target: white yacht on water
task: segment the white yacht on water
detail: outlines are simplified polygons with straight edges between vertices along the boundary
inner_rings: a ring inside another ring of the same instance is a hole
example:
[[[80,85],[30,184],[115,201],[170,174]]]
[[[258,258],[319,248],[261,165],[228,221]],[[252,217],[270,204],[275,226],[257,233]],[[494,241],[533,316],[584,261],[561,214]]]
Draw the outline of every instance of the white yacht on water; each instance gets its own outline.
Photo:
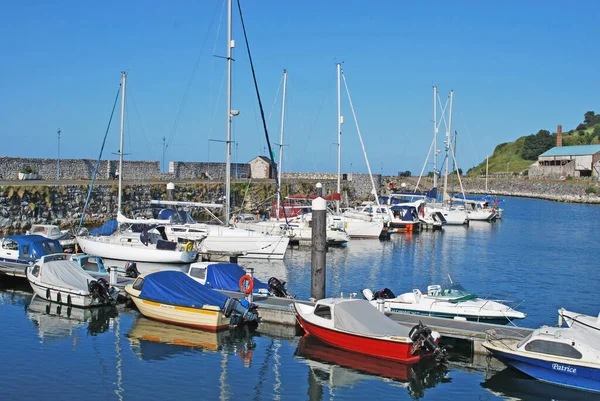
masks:
[[[118,183],[118,205],[117,220],[119,224],[117,231],[108,236],[92,236],[82,231],[76,238],[78,245],[85,253],[110,259],[125,261],[167,263],[191,263],[197,258],[197,251],[182,244],[171,242],[162,238],[158,232],[154,231],[133,232],[125,230],[127,220],[122,214],[122,193],[124,128],[126,81],[127,73],[123,72],[121,83],[121,114]],[[159,221],[149,220],[143,223],[150,224],[162,223]]]

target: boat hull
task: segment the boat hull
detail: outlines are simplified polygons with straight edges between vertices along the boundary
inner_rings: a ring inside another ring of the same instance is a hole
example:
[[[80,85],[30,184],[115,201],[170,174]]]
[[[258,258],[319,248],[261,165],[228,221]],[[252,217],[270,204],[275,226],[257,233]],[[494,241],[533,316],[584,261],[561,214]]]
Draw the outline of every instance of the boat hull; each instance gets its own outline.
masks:
[[[511,317],[507,316],[484,316],[486,315],[475,316],[467,314],[437,311],[408,309],[393,306],[389,308],[389,312],[408,314],[423,316],[444,318],[451,319],[464,319],[468,321],[485,323],[503,325],[508,324],[511,320],[521,319],[522,317],[515,316]]]
[[[313,336],[326,343],[335,347],[354,352],[388,360],[410,363],[418,361],[420,358],[419,353],[413,354],[413,343],[407,338],[408,342],[392,341],[381,338],[372,338],[325,328],[306,321],[297,311],[296,313],[299,323],[306,333]]]
[[[591,368],[574,364],[565,364],[513,354],[495,349],[484,344],[492,353],[495,356],[506,364],[530,376],[539,380],[554,384],[587,391],[600,392],[600,369]]]
[[[125,290],[131,297],[139,311],[146,317],[164,322],[189,327],[212,331],[216,331],[228,328],[230,321],[220,310],[216,310],[205,308],[192,308],[166,304],[145,300],[134,294],[139,291],[131,291],[128,285]]]
[[[197,257],[197,251],[193,250],[188,252],[165,250],[159,250],[147,247],[122,245],[115,243],[111,243],[109,238],[103,239],[84,237],[77,237],[78,244],[85,253],[111,259],[125,261],[147,262],[154,263],[192,263]]]
[[[245,252],[241,258],[265,259],[282,260],[284,258],[290,239],[284,236],[272,235],[215,235],[211,233],[208,237],[204,239],[201,245],[204,251],[223,252]]]
[[[384,225],[382,221],[369,221],[371,222],[357,220],[353,220],[345,219],[345,230],[348,235],[352,238],[371,238],[375,239],[380,237],[382,233]]]
[[[94,299],[89,295],[81,294],[67,289],[55,288],[51,288],[42,284],[29,280],[30,283],[33,290],[36,295],[45,300],[76,307],[85,308],[96,306],[101,306],[94,303]]]

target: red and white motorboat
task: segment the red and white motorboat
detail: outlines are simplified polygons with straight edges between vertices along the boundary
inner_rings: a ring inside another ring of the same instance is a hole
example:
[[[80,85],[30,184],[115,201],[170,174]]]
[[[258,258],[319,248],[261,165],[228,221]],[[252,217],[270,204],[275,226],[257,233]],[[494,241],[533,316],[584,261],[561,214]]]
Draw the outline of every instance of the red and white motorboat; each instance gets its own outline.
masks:
[[[327,298],[318,301],[314,306],[298,303],[293,304],[298,321],[306,333],[313,336],[330,345],[350,351],[385,359],[409,363],[418,361],[422,357],[431,355],[441,359],[445,354],[444,349],[438,346],[439,335],[420,323],[412,329],[398,324],[376,309],[372,307],[368,301],[356,299]]]

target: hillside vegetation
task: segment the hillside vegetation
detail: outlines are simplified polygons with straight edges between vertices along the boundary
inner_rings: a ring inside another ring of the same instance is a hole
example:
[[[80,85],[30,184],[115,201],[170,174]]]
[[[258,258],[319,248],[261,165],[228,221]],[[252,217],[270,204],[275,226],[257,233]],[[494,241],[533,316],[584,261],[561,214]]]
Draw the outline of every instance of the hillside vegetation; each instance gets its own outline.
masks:
[[[519,173],[527,169],[531,164],[537,160],[538,156],[556,145],[556,133],[551,133],[546,130],[540,130],[538,133],[520,137],[514,142],[503,143],[497,146],[489,159],[489,174],[504,173]],[[592,110],[585,113],[583,122],[574,129],[569,131],[563,132],[563,146],[569,146],[595,144],[600,144],[600,114],[596,115]],[[467,174],[472,175],[478,175],[485,174],[486,168],[486,162],[484,159],[480,164],[468,170]]]

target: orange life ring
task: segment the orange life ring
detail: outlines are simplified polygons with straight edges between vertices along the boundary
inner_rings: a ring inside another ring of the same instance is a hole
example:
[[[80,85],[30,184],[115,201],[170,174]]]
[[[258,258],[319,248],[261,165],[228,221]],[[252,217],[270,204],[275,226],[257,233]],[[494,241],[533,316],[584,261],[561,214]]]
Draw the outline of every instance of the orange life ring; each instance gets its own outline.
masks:
[[[252,277],[246,274],[247,275],[242,276],[239,281],[239,286],[241,291],[246,294],[250,294],[252,292],[254,284]]]

